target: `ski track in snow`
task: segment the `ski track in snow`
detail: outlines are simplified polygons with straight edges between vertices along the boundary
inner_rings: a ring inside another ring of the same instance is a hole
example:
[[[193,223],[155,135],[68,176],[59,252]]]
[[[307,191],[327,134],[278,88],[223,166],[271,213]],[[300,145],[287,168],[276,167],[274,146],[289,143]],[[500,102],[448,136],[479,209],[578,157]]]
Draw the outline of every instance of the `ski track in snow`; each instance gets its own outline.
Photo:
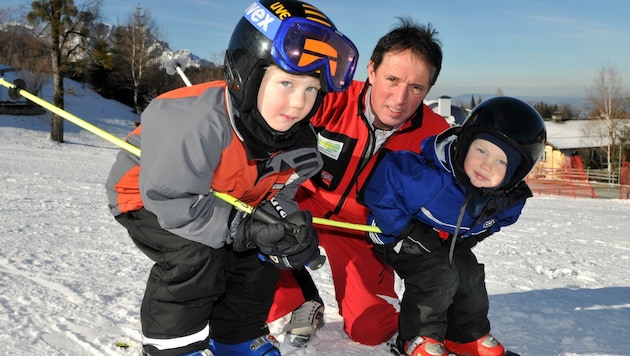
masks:
[[[60,145],[49,140],[48,116],[26,117],[0,115],[0,286],[0,355],[140,355],[139,306],[151,263],[133,244],[122,227],[109,214],[103,185],[118,150],[99,138],[66,122],[66,143]],[[630,355],[630,201],[536,197],[529,200],[519,221],[483,242],[476,249],[479,260],[486,265],[486,280],[490,296],[493,334],[509,348],[524,355]],[[325,326],[307,348],[298,349],[282,342],[282,355],[388,355],[386,345],[364,346],[350,341],[345,334],[334,297],[329,267],[325,267],[312,273],[326,302]],[[133,115],[121,104],[102,99],[68,80],[76,96],[67,95],[66,108],[121,138],[132,129]],[[270,325],[272,332],[278,335],[288,316]],[[131,346],[126,349],[116,347],[115,342],[127,342]],[[404,289],[398,281],[397,291]]]

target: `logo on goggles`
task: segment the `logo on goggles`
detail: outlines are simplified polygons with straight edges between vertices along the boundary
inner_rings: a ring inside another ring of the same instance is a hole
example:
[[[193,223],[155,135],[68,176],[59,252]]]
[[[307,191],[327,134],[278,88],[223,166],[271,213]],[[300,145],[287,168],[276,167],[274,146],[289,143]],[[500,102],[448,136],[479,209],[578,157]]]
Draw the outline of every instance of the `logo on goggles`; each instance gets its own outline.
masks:
[[[334,74],[337,73],[337,62],[338,54],[336,50],[330,45],[328,43],[312,39],[306,39],[304,45],[304,51],[300,57],[297,65],[301,67],[306,67],[320,59],[327,57],[330,61],[330,72]]]
[[[257,1],[245,10],[244,16],[251,24],[272,41],[271,54],[276,64],[282,69],[291,73],[322,73],[326,80],[328,90],[343,91],[351,83],[358,59],[358,51],[352,42],[328,24],[314,18],[291,17],[281,20]],[[309,10],[312,16],[317,13],[313,10]],[[287,13],[281,11],[282,16]]]

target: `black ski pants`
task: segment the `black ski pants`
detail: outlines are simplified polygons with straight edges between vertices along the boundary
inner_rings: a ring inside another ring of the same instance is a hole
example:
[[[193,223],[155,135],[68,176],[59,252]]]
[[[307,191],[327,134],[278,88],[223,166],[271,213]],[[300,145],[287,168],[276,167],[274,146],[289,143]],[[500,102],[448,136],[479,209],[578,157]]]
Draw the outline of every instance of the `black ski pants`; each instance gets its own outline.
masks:
[[[142,334],[147,338],[164,340],[175,339],[199,333],[210,325],[210,336],[219,342],[233,344],[256,338],[269,332],[265,323],[273,298],[274,287],[279,277],[279,272],[273,265],[260,261],[255,250],[238,254],[232,252],[230,247],[215,249],[180,237],[161,228],[155,215],[143,209],[118,215],[115,219],[127,229],[131,238],[138,248],[154,262],[149,275],[141,308]],[[160,350],[150,345],[144,346],[149,355],[170,356],[207,348],[209,341],[207,337],[182,347]]]
[[[489,304],[485,283],[484,266],[478,262],[470,248],[456,248],[452,267],[449,263],[448,243],[444,243],[442,247],[421,255],[395,252],[392,246],[375,246],[375,250],[392,266],[404,282],[405,290],[400,304],[399,335],[405,340],[410,340],[418,336],[426,336],[442,341],[446,338],[459,342],[468,342],[476,340],[490,331],[490,324],[487,316]]]

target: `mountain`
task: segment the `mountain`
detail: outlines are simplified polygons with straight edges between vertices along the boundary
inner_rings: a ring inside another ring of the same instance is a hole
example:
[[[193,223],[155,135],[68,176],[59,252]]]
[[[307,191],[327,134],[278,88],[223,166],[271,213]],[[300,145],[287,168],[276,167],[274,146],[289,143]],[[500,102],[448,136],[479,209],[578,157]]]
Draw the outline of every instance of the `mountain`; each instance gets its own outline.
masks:
[[[184,68],[191,67],[197,67],[216,66],[217,64],[201,58],[187,49],[173,51],[170,48],[168,43],[164,41],[161,41],[154,37],[152,37],[150,41],[149,52],[157,54],[157,62],[164,64],[169,59],[176,58],[182,60],[177,62]],[[113,40],[113,35],[116,29],[116,25],[104,23],[98,23],[93,26],[92,33],[100,38],[104,38],[111,44]]]
[[[156,56],[156,61],[163,65],[168,59],[178,59],[178,62],[184,69],[188,67],[212,67],[220,65],[204,59],[194,54],[189,49],[178,50],[174,51],[170,49],[168,42],[161,41],[154,37],[150,37],[148,51]],[[114,36],[117,26],[111,24],[98,22],[94,24],[90,31],[90,35],[89,40],[92,41],[96,38],[103,38],[111,45],[113,42]],[[23,34],[30,34],[34,36],[33,27],[26,24],[13,22],[5,24],[0,24],[1,29]],[[36,35],[48,41],[49,34],[46,30]],[[81,53],[75,56],[78,61],[85,57],[85,53]],[[75,41],[79,41],[79,37],[75,36]]]

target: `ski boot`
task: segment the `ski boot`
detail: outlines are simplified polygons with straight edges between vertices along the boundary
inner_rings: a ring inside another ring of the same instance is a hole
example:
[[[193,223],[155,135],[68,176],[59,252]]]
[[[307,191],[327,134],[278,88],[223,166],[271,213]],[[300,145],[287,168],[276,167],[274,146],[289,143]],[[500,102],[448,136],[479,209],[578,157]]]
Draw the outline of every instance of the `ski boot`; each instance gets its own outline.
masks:
[[[288,339],[293,346],[300,347],[304,347],[315,334],[316,330],[324,326],[324,308],[323,304],[317,301],[310,300],[303,303],[302,305],[292,312],[290,321],[283,327],[283,332],[287,334]]]
[[[488,334],[474,341],[465,343],[460,343],[453,341],[447,339],[444,344],[448,352],[464,356],[468,355],[471,356],[502,356],[506,354],[503,345],[490,334]]]
[[[252,340],[250,340],[237,344],[226,344],[220,343],[212,339],[210,341],[209,347],[214,356],[281,356],[280,350],[277,348],[278,343],[272,335],[265,335]]]
[[[399,336],[391,349],[392,353],[402,356],[448,356],[443,343],[437,340],[423,336],[419,336],[409,341],[402,340]]]

